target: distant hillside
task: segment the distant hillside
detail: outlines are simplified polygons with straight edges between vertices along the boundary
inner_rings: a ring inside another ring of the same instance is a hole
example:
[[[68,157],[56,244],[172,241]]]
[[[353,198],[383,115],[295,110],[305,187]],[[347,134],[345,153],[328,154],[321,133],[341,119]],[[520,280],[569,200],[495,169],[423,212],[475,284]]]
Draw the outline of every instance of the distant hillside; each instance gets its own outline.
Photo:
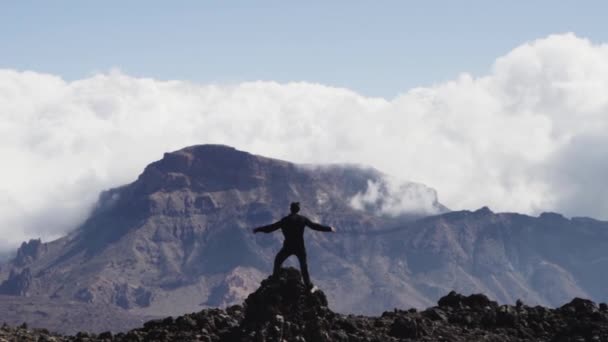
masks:
[[[79,301],[56,299],[45,297],[32,297],[0,295],[0,324],[6,324],[17,327],[26,321],[29,327],[46,328],[56,332],[61,332],[65,334],[75,334],[81,331],[102,332],[110,327],[115,332],[128,330],[140,326],[146,321],[159,316],[142,316],[134,315],[113,305],[108,305],[89,303],[83,303]]]

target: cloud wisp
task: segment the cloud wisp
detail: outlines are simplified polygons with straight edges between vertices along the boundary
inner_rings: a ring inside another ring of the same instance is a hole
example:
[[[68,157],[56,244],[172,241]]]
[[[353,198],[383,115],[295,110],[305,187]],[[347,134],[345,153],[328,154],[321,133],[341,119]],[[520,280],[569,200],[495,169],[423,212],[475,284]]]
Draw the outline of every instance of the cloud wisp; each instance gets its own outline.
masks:
[[[437,190],[440,201],[452,209],[477,208],[486,205],[494,210],[533,213],[549,210],[608,219],[605,175],[607,171],[608,140],[608,46],[595,44],[571,34],[555,35],[521,45],[496,60],[490,73],[479,77],[463,74],[456,79],[432,86],[412,89],[391,100],[366,97],[349,90],[308,83],[250,82],[232,85],[203,85],[180,81],[164,81],[132,77],[116,71],[70,82],[53,75],[0,69],[0,178],[0,233],[3,237],[1,249],[31,237],[53,238],[65,233],[85,217],[101,190],[133,181],[147,163],[161,158],[163,152],[201,143],[221,143],[262,155],[304,163],[348,162],[370,165],[398,178],[423,183]]]
[[[378,181],[368,180],[366,190],[358,193],[349,200],[351,207],[358,210],[371,211],[378,215],[386,215],[394,217],[404,214],[408,214],[415,215],[419,214],[426,215],[432,215],[441,213],[444,209],[438,205],[436,191],[424,185],[400,180],[393,177],[384,177]]]

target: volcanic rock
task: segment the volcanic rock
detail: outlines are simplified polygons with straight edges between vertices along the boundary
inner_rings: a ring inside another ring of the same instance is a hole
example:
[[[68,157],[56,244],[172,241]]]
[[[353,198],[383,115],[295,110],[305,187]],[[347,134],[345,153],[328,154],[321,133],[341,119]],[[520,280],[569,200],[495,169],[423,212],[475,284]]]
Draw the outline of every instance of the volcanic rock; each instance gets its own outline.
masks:
[[[236,305],[223,309],[209,309],[181,316],[148,321],[141,328],[122,333],[105,332],[98,335],[81,332],[73,336],[63,336],[52,334],[45,330],[28,330],[26,326],[15,328],[4,326],[0,329],[0,341],[104,341],[108,342],[159,341],[258,342],[308,341],[317,342],[342,341],[349,342],[422,341],[608,341],[608,313],[598,310],[594,302],[577,298],[557,309],[550,309],[538,306],[532,307],[523,304],[519,306],[497,305],[480,294],[465,296],[453,292],[440,299],[440,305],[422,311],[397,309],[383,313],[380,317],[372,317],[338,314],[328,308],[324,293],[320,290],[308,292],[297,269],[282,269],[278,276],[265,278],[257,290],[249,295],[242,306]]]

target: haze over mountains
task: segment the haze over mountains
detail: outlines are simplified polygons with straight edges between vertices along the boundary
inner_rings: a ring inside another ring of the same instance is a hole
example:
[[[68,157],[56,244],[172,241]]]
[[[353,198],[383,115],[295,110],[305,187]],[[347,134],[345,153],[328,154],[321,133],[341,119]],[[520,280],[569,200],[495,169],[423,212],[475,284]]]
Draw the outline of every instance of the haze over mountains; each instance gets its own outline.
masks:
[[[604,271],[608,266],[608,223],[587,218],[567,219],[558,214],[548,213],[535,217],[511,213],[496,214],[485,208],[474,211],[449,212],[438,200],[434,190],[422,184],[395,181],[373,169],[349,165],[300,165],[254,155],[221,145],[201,145],[166,154],[162,160],[150,164],[135,182],[102,193],[95,210],[83,225],[63,238],[45,243],[35,240],[23,244],[14,259],[0,268],[0,294],[44,302],[74,302],[93,307],[117,310],[134,317],[174,315],[241,302],[271,270],[273,258],[282,241],[281,233],[252,235],[251,228],[277,220],[286,214],[289,202],[300,201],[305,215],[314,220],[337,227],[338,234],[326,234],[309,231],[306,236],[311,274],[315,283],[326,292],[331,308],[339,312],[375,314],[394,308],[427,307],[451,290],[467,293],[481,292],[498,301],[511,303],[520,298],[531,304],[560,305],[576,296],[607,301],[608,276]],[[93,330],[124,329],[110,320],[103,326],[93,326]],[[48,306],[47,317],[57,317],[56,308]],[[16,315],[6,308],[3,317]],[[31,317],[24,314],[14,320]]]

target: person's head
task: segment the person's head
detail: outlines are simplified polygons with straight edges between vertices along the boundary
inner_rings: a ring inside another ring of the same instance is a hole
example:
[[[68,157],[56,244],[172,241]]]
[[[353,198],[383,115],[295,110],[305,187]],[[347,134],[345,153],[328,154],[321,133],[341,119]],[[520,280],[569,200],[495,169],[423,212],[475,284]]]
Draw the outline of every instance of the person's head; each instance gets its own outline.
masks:
[[[298,202],[292,202],[290,206],[290,209],[291,213],[298,213],[300,210],[300,203]]]

